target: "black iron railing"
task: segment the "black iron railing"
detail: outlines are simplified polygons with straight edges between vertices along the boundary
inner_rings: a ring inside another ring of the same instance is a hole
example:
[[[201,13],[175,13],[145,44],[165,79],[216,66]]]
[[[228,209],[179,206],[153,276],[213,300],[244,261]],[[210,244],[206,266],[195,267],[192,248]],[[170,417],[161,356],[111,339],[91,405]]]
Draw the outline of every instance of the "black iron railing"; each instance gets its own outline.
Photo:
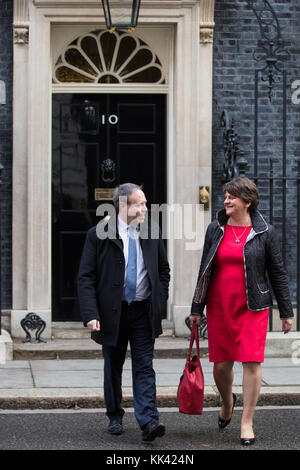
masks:
[[[292,158],[287,158],[287,72],[284,65],[289,57],[289,53],[286,49],[286,44],[283,40],[280,24],[275,11],[268,0],[245,0],[256,16],[259,25],[261,36],[253,53],[257,66],[254,70],[254,115],[253,158],[247,155],[248,165],[243,156],[239,166],[240,155],[243,155],[239,146],[239,137],[235,129],[234,121],[228,114],[226,110],[222,112],[221,123],[223,130],[224,155],[223,176],[223,182],[229,180],[238,174],[245,174],[257,184],[260,196],[260,210],[269,222],[274,226],[281,241],[284,264],[288,269],[293,306],[296,310],[296,329],[300,332],[300,161],[295,165]],[[271,308],[269,320],[269,330],[273,332],[273,313]]]
[[[253,10],[256,16],[260,27],[261,37],[253,54],[258,66],[255,71],[254,100],[254,158],[249,177],[253,179],[259,188],[260,198],[260,209],[270,223],[276,228],[281,244],[283,259],[289,273],[290,284],[293,306],[297,309],[296,328],[300,331],[300,291],[299,287],[300,279],[300,241],[298,229],[300,225],[299,208],[300,200],[299,177],[299,162],[297,168],[293,168],[292,160],[287,158],[287,73],[284,64],[289,57],[276,13],[267,0],[262,0],[255,2],[247,0],[249,5]],[[269,330],[273,331],[273,314],[271,308],[269,320]]]
[[[278,237],[281,241],[281,245],[283,260],[289,274],[290,289],[293,306],[296,311],[296,330],[300,332],[300,162],[298,161],[293,176],[279,175],[273,170],[277,162],[271,159],[269,161],[269,173],[265,176],[248,176],[258,185],[259,192],[263,194],[261,211],[265,214],[267,219],[277,230]],[[271,308],[269,320],[269,330],[273,331],[273,317]],[[294,203],[287,208],[287,198]]]

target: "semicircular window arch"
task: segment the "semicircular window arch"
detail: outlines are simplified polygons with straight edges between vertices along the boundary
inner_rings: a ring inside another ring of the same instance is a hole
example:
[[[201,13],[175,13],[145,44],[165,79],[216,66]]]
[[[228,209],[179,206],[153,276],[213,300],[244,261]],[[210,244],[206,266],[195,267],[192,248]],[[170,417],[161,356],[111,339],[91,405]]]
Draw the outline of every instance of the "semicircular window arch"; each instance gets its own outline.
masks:
[[[111,33],[101,30],[97,30],[80,36],[70,43],[60,55],[55,64],[53,74],[53,83],[87,83],[110,84],[133,83],[142,83],[165,84],[166,82],[162,65],[158,57],[144,41],[137,37],[122,31],[115,31]]]

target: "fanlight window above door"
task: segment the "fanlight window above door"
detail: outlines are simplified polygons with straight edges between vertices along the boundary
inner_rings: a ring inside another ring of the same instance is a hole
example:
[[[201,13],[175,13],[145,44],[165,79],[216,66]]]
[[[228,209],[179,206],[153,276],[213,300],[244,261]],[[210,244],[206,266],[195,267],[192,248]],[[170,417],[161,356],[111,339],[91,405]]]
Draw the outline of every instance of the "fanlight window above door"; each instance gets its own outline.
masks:
[[[67,47],[60,55],[54,67],[53,78],[54,83],[98,83],[109,84],[132,83],[149,83],[162,84],[166,83],[162,68],[162,65],[157,56],[145,42],[131,34],[120,31],[116,31],[112,33],[105,31],[95,31],[80,36],[70,44]]]

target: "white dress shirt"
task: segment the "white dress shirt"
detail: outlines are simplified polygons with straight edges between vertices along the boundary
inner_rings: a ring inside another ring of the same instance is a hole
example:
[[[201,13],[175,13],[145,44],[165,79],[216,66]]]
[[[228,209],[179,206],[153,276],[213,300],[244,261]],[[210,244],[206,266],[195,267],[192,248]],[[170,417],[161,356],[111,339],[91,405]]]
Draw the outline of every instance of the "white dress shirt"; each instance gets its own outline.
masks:
[[[151,294],[151,290],[149,278],[144,262],[143,257],[138,230],[134,230],[134,237],[136,242],[137,258],[137,277],[136,294],[135,301],[139,301],[147,299]],[[118,229],[119,235],[123,242],[123,252],[125,260],[125,266],[124,289],[123,298],[124,298],[128,259],[129,233],[130,226],[125,222],[118,216]]]

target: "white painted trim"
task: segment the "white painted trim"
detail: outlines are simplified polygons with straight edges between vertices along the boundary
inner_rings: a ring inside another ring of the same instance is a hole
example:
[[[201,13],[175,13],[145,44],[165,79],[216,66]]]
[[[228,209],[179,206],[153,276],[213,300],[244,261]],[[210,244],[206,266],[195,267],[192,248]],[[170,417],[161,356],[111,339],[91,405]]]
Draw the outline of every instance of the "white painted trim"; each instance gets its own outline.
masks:
[[[119,84],[113,85],[97,84],[84,83],[80,84],[52,84],[52,93],[106,93],[127,93],[136,94],[140,93],[151,94],[168,94],[169,90],[169,86],[167,85],[135,84]]]
[[[160,9],[166,8],[179,9],[183,7],[190,8],[194,6],[202,0],[143,0],[143,9],[147,9],[151,8]],[[79,8],[79,9],[83,8],[83,4],[82,0],[33,0],[33,3],[36,8],[58,8],[62,9],[69,8]],[[94,8],[98,9],[102,9],[100,0],[86,0],[84,3],[84,8],[92,9]],[[118,0],[113,0],[114,3],[118,3]],[[212,0],[210,0],[203,0],[208,2]]]

